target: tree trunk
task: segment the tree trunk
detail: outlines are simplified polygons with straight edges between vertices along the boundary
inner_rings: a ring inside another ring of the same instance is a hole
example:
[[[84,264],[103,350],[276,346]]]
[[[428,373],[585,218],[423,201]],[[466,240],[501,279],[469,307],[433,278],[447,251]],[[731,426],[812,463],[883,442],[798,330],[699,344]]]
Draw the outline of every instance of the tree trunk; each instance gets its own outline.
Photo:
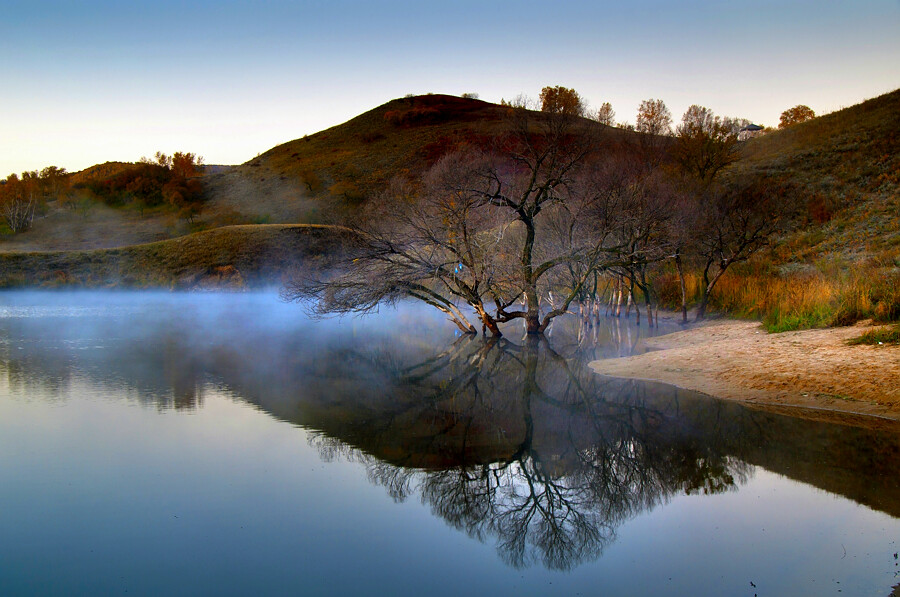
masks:
[[[688,318],[687,314],[686,287],[686,283],[681,258],[680,252],[676,252],[675,261],[677,271],[679,278],[681,293],[681,300],[682,322],[687,324]]]
[[[696,314],[695,319],[697,321],[704,319],[708,301],[708,294],[704,291],[701,298]]]
[[[483,319],[483,325],[491,332],[492,336],[501,338],[502,334],[496,322],[492,318]]]
[[[727,267],[727,262],[723,268],[720,264],[720,268],[716,273],[711,280],[705,284],[700,303],[696,316],[697,321],[702,320],[705,316],[706,311],[710,295],[713,288],[724,272]],[[707,269],[704,273],[704,281],[708,280]]]
[[[614,308],[617,286],[613,281],[611,291],[608,298],[607,303],[606,315],[607,317],[611,316],[614,312]]]
[[[490,315],[487,311],[482,308],[476,308],[476,312],[483,324],[482,331],[483,335],[488,329],[494,337],[500,337],[502,334],[499,329],[496,319]]]
[[[625,316],[627,319],[630,315],[630,311],[632,306],[633,298],[633,280],[627,290],[627,298],[625,310]]]
[[[526,332],[530,334],[541,333],[539,305],[537,293],[533,286],[525,289],[526,307],[525,322]]]

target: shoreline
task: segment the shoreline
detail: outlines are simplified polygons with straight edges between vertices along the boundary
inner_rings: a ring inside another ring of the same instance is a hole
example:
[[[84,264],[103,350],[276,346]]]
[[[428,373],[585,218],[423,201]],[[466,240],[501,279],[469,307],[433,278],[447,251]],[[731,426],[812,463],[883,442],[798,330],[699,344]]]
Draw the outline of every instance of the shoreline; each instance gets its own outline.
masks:
[[[807,330],[769,334],[756,322],[733,320],[714,320],[684,330],[642,340],[647,352],[634,356],[593,361],[589,365],[594,372],[604,376],[659,382],[722,399],[741,402],[747,406],[786,414],[847,424],[900,429],[900,346],[850,346],[845,342],[869,329],[864,323],[849,327]]]

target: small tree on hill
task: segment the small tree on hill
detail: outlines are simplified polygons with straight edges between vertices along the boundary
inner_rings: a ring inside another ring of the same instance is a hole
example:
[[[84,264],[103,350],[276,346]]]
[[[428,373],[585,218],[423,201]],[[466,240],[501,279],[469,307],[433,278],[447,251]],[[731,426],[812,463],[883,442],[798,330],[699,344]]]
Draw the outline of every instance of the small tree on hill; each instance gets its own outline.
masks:
[[[541,104],[541,110],[545,112],[570,116],[581,116],[584,112],[584,105],[583,101],[577,92],[573,89],[559,86],[552,87],[548,86],[543,88],[539,97]]]
[[[176,152],[168,161],[172,179],[162,187],[162,197],[178,210],[179,217],[191,223],[202,210],[202,186],[199,179],[200,168],[204,159],[190,152]]]
[[[662,159],[665,142],[664,137],[670,135],[672,131],[672,120],[671,113],[662,100],[658,99],[643,100],[638,109],[637,118],[635,129],[640,135],[640,142],[646,164],[651,167],[657,166]]]
[[[598,122],[607,126],[615,126],[615,112],[609,102],[604,102],[598,111],[597,116]]]
[[[41,170],[39,177],[41,182],[42,191],[46,199],[55,198],[59,197],[65,191],[69,185],[69,181],[68,174],[65,168],[61,168],[54,166],[47,166]]]
[[[10,230],[14,233],[24,231],[30,226],[33,219],[35,207],[35,189],[34,178],[36,178],[36,172],[25,172],[21,179],[15,174],[10,174],[0,187],[0,211]]]
[[[636,128],[637,132],[650,135],[662,136],[671,134],[672,120],[671,113],[663,101],[659,99],[649,99],[641,102],[637,115]]]
[[[807,121],[812,119],[816,116],[814,111],[806,105],[798,105],[785,111],[781,114],[778,128],[783,129],[795,124]]]
[[[736,150],[740,128],[738,121],[728,118],[720,118],[707,108],[697,105],[693,105],[688,108],[676,130],[675,158],[684,171],[704,184],[709,184],[720,171],[737,160]]]

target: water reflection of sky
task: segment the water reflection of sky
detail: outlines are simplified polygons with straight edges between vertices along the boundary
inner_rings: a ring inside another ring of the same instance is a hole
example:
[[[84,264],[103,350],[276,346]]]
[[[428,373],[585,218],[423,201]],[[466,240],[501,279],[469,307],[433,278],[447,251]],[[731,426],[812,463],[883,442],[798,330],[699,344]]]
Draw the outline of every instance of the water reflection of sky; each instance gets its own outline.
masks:
[[[680,594],[687,595],[820,594],[887,594],[892,583],[899,525],[893,517],[752,464],[739,489],[712,495],[675,494],[615,527],[615,540],[605,545],[602,556],[562,572],[537,564],[518,569],[503,564],[492,536],[478,542],[451,526],[414,492],[400,504],[390,499],[384,486],[372,481],[373,456],[351,447],[323,461],[321,430],[291,419],[290,401],[282,403],[227,369],[235,365],[231,353],[220,352],[234,337],[222,327],[219,337],[187,338],[189,347],[211,346],[216,358],[200,355],[187,369],[195,394],[203,397],[190,408],[174,409],[172,382],[185,371],[163,359],[148,362],[142,370],[122,361],[163,351],[165,342],[129,352],[138,338],[153,338],[166,321],[199,316],[176,297],[172,314],[161,313],[159,298],[152,316],[127,315],[139,335],[125,329],[121,320],[91,322],[73,330],[56,315],[48,327],[1,327],[9,347],[26,347],[3,354],[4,383],[0,400],[0,594],[96,594],[127,591],[131,594],[352,594],[375,591],[396,594],[457,594],[468,591],[502,594]],[[336,347],[344,331],[369,339],[374,354],[405,362],[427,347],[427,338],[392,341],[389,318],[372,330],[370,321],[346,320],[338,326],[303,323],[291,306],[252,296],[206,317],[208,332],[238,320],[263,361],[284,348]],[[127,339],[88,350],[94,356],[82,359],[65,342],[95,335],[86,345],[114,330]],[[351,429],[364,450],[378,450],[379,442],[359,432],[357,419],[342,412],[331,431]],[[302,394],[324,408],[306,414],[334,413],[319,394]],[[437,317],[420,328],[439,337],[445,330]],[[293,363],[307,375],[312,370],[299,358],[274,364],[279,371]],[[298,380],[282,372],[274,387],[281,391]],[[309,329],[299,340],[267,335]],[[183,346],[169,347],[178,362],[189,360]],[[275,317],[269,318],[256,307],[271,304]],[[38,379],[46,374],[66,382],[47,384]]]

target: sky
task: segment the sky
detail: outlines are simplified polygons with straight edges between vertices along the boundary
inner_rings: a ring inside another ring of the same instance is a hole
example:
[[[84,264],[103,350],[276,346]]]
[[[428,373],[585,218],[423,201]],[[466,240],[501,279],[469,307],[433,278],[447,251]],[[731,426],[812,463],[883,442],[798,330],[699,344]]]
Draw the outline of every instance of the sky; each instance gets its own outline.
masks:
[[[593,108],[610,101],[619,121],[634,122],[641,99],[663,98],[677,122],[690,104],[701,104],[720,114],[775,127],[783,109],[806,103],[820,115],[900,88],[900,0],[779,1],[633,0],[629,2],[500,0],[408,1],[403,0],[253,1],[218,0],[197,2],[161,0],[139,2],[3,0],[0,27],[0,176],[54,165],[76,171],[104,161],[134,161],[157,152],[191,151],[203,156],[208,164],[240,164],[276,145],[346,121],[389,100],[409,94],[473,92],[492,103],[525,95],[535,99],[546,84],[575,88]]]

